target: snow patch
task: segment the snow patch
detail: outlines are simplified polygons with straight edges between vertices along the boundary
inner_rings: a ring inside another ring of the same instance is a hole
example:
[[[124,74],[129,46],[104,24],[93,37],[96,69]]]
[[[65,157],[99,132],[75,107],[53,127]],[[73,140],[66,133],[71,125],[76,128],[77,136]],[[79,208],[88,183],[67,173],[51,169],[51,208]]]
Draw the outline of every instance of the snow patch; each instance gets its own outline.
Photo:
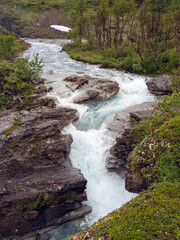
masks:
[[[51,25],[51,28],[53,28],[60,31],[64,32],[68,32],[73,29],[71,29],[71,28],[59,25]]]

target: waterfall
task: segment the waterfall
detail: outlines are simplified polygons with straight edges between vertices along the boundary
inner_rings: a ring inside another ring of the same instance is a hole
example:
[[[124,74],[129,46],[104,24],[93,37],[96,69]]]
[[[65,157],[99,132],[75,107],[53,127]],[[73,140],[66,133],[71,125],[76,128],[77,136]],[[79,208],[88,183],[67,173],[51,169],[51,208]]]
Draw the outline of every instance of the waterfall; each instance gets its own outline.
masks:
[[[32,58],[34,53],[39,53],[40,58],[43,58],[44,66],[42,76],[48,80],[47,84],[51,85],[53,88],[49,95],[57,98],[59,106],[64,106],[77,109],[79,113],[79,121],[72,123],[62,131],[66,134],[72,134],[73,140],[70,156],[73,166],[79,168],[82,172],[87,180],[87,193],[88,199],[87,204],[91,206],[93,210],[85,219],[72,223],[68,223],[64,226],[60,228],[59,232],[55,231],[54,236],[60,240],[64,239],[68,234],[76,232],[79,226],[89,225],[93,223],[110,212],[120,207],[136,195],[125,190],[125,184],[124,179],[114,173],[108,172],[105,167],[105,163],[108,152],[111,146],[115,143],[115,139],[108,131],[104,122],[105,119],[113,114],[117,113],[130,106],[149,101],[154,101],[154,97],[148,92],[145,82],[145,77],[109,69],[103,69],[96,65],[87,64],[73,60],[64,52],[62,52],[62,45],[69,40],[52,40],[26,39],[32,46],[22,56]],[[120,91],[114,98],[88,105],[79,105],[73,103],[73,99],[76,94],[67,89],[63,80],[65,77],[74,74],[86,74],[95,77],[108,78],[118,82],[120,87]]]

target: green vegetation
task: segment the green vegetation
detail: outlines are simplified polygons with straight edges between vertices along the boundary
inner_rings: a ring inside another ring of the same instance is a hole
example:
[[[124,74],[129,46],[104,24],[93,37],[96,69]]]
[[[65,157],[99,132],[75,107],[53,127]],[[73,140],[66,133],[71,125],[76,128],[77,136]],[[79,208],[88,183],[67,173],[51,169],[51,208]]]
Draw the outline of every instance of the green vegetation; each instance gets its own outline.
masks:
[[[14,122],[12,123],[13,125],[2,133],[3,134],[5,134],[7,136],[12,135],[10,134],[14,131],[13,130],[20,128],[23,123],[20,121],[18,122]],[[12,148],[12,145],[9,145],[10,148]]]
[[[123,69],[132,72],[146,74],[160,74],[165,73],[172,74],[176,87],[180,82],[179,77],[180,65],[179,36],[178,32],[180,17],[180,2],[175,0],[164,0],[166,1],[148,0],[139,1],[131,0],[94,0],[90,1],[86,0],[78,0],[71,8],[71,17],[74,28],[71,34],[74,43],[68,45],[64,48],[70,55],[74,59],[97,64],[101,64],[105,67],[111,67],[119,69]],[[86,42],[82,42],[82,39],[86,39]]]
[[[21,42],[14,37],[16,36],[10,35],[0,35],[0,107],[10,105],[13,101],[17,101],[23,104],[23,98],[27,98],[33,92],[34,88],[33,84],[31,82],[31,77],[38,75],[42,68],[42,60],[39,60],[38,55],[35,55],[33,60],[29,61],[29,58],[15,58],[21,50],[25,48],[26,44],[25,45]]]
[[[180,213],[180,204],[179,199],[180,195],[179,191],[180,183],[168,183],[159,183],[153,186],[149,189],[138,196],[126,204],[121,208],[111,213],[105,217],[100,220],[89,228],[77,234],[73,237],[66,238],[69,240],[79,240],[92,239],[96,240],[100,239],[113,240],[135,240],[139,239],[154,240],[166,240],[168,239],[175,240],[179,239],[179,234],[178,223],[180,219],[179,215]]]
[[[15,32],[19,36],[31,36],[43,38],[59,38],[59,36],[63,37],[67,37],[67,33],[66,35],[50,28],[50,22],[58,21],[62,20],[63,24],[67,22],[67,24],[69,23],[66,5],[63,0],[20,0],[22,1],[16,0],[2,0],[0,3],[0,32],[4,33],[8,31],[11,32]],[[50,9],[54,9],[53,13]]]
[[[76,194],[72,191],[66,193],[59,195],[61,196],[50,194],[49,195],[45,197],[43,193],[40,193],[37,198],[33,201],[28,203],[23,203],[16,207],[18,208],[15,208],[19,211],[23,211],[29,209],[39,209],[43,207],[47,206],[53,203],[64,202],[68,200],[72,201],[74,199],[75,195]]]
[[[146,180],[148,186],[154,182],[163,181],[180,181],[180,161],[179,163],[180,155],[179,151],[180,145],[179,141],[180,135],[180,93],[175,92],[170,96],[164,96],[161,102],[159,102],[157,107],[149,118],[147,122],[131,130],[131,135],[137,135],[137,145],[129,157],[129,166],[132,171],[136,173],[139,178]]]

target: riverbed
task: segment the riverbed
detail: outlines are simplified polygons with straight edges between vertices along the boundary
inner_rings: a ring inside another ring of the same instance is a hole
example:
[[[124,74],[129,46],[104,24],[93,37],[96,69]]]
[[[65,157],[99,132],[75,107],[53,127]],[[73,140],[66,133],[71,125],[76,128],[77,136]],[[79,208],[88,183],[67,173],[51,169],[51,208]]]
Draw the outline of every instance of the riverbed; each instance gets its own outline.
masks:
[[[32,45],[22,56],[32,58],[35,53],[39,53],[39,58],[42,58],[44,65],[42,75],[47,81],[47,85],[52,86],[53,90],[49,94],[49,96],[56,98],[58,106],[64,106],[77,109],[79,114],[79,120],[64,129],[64,134],[72,134],[73,140],[70,156],[73,166],[79,168],[87,180],[87,192],[88,200],[86,203],[92,207],[92,212],[83,219],[66,224],[58,229],[52,231],[52,239],[62,240],[72,233],[76,232],[82,227],[90,225],[110,212],[120,207],[136,195],[125,190],[125,184],[124,177],[107,171],[105,167],[106,159],[109,149],[115,142],[115,136],[108,131],[105,120],[111,115],[119,112],[128,107],[138,104],[155,100],[154,96],[149,93],[145,81],[145,76],[140,76],[133,74],[126,73],[111,69],[104,69],[97,65],[92,65],[72,60],[66,52],[62,51],[62,46],[70,40],[24,39]],[[73,100],[76,94],[71,92],[65,85],[63,81],[64,77],[76,74],[81,76],[85,74],[97,78],[108,78],[119,83],[120,89],[119,93],[114,97],[110,99],[96,103],[85,105],[74,104]]]

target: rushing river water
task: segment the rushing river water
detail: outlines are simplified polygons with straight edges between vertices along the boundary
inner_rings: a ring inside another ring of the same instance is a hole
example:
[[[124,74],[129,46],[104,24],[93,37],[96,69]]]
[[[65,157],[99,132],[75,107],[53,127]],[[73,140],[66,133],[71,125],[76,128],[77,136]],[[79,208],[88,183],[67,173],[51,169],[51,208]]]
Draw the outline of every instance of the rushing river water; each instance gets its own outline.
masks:
[[[87,193],[88,199],[87,204],[91,206],[93,210],[85,219],[66,224],[57,230],[53,232],[53,239],[63,240],[67,236],[77,231],[80,226],[90,225],[101,217],[118,208],[136,195],[125,190],[125,186],[124,179],[114,173],[109,173],[105,167],[105,161],[109,150],[115,141],[114,137],[109,133],[104,122],[107,117],[119,112],[127,107],[149,101],[154,101],[154,97],[149,94],[145,82],[145,77],[136,75],[123,73],[115,70],[103,69],[98,66],[75,61],[70,58],[66,53],[62,51],[62,45],[69,40],[41,40],[25,39],[33,46],[24,53],[24,57],[33,58],[33,53],[39,53],[39,57],[43,59],[44,65],[42,76],[48,80],[47,84],[53,87],[53,91],[48,94],[51,96],[56,97],[60,106],[67,106],[78,110],[80,117],[77,123],[71,124],[63,130],[65,134],[72,134],[73,140],[70,156],[73,165],[81,170],[87,180]],[[104,101],[88,105],[83,105],[73,104],[73,99],[76,94],[67,89],[63,81],[64,78],[73,74],[86,74],[95,77],[103,77],[111,79],[118,82],[120,86],[120,92],[114,98]]]

